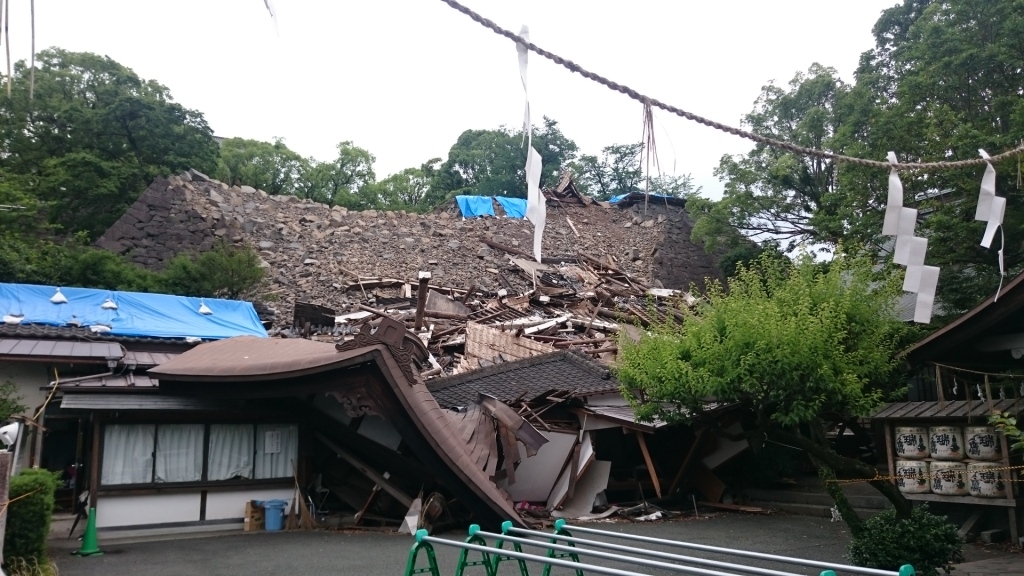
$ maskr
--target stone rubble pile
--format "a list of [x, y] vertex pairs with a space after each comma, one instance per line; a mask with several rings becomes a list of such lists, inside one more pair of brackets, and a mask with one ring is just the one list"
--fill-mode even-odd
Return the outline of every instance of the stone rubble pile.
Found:
[[[347, 290], [353, 283], [383, 278], [407, 280], [414, 285], [419, 271], [431, 271], [431, 285], [465, 289], [475, 285], [479, 291], [495, 293], [503, 288], [522, 293], [533, 287], [509, 260], [532, 252], [533, 225], [525, 220], [502, 217], [466, 219], [448, 210], [423, 215], [401, 211], [350, 211], [289, 196], [273, 196], [247, 186], [230, 186], [191, 170], [180, 175], [157, 179], [113, 226], [96, 242], [97, 246], [122, 254], [137, 263], [157, 270], [180, 252], [209, 250], [218, 240], [251, 245], [258, 253], [268, 278], [266, 293], [277, 313], [277, 323], [290, 323], [292, 303], [300, 301], [346, 310], [368, 299], [365, 289]], [[690, 241], [691, 223], [682, 208], [651, 201], [646, 209], [639, 203], [627, 209], [592, 204], [588, 206], [568, 204], [550, 200], [542, 250], [545, 257], [576, 257], [581, 252], [654, 287], [689, 289], [691, 282], [701, 286], [706, 277], [720, 277], [713, 258]]]

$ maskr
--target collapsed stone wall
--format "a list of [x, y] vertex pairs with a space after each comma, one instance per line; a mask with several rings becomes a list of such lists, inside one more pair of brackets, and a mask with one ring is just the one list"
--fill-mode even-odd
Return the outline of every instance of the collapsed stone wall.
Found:
[[[296, 299], [341, 309], [363, 299], [363, 294], [345, 294], [342, 287], [355, 280], [354, 276], [414, 279], [420, 270], [432, 271], [432, 284], [463, 288], [474, 285], [493, 292], [509, 284], [524, 291], [530, 288], [521, 275], [510, 272], [509, 254], [482, 243], [483, 239], [532, 253], [533, 225], [525, 220], [500, 217], [467, 220], [447, 212], [425, 214], [385, 211], [351, 211], [286, 196], [272, 196], [250, 187], [231, 187], [192, 170], [180, 175], [157, 179], [113, 226], [96, 242], [98, 246], [124, 255], [139, 264], [158, 270], [179, 252], [209, 250], [218, 239], [251, 245], [259, 254], [270, 283], [268, 292], [276, 296], [278, 312], [285, 312]], [[658, 287], [689, 289], [691, 282], [702, 286], [706, 277], [721, 277], [712, 257], [690, 241], [691, 223], [682, 207], [652, 203], [645, 209], [640, 203], [627, 209], [549, 202], [543, 245], [544, 255], [573, 255], [581, 250]]]

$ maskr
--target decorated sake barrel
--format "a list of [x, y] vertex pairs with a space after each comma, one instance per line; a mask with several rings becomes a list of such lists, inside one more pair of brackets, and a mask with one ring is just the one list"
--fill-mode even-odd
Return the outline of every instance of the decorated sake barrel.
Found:
[[933, 493], [947, 496], [964, 496], [968, 494], [967, 480], [968, 481], [966, 464], [957, 462], [933, 462], [930, 464], [931, 484], [931, 489]]
[[897, 460], [895, 463], [898, 489], [902, 492], [912, 494], [927, 493], [931, 491], [931, 487], [928, 462], [917, 460]]
[[938, 460], [962, 460], [964, 457], [964, 442], [961, 428], [954, 426], [940, 426], [929, 428], [929, 436], [930, 454], [931, 458]]
[[965, 444], [967, 448], [966, 457], [973, 460], [993, 461], [1001, 459], [1001, 453], [1000, 438], [993, 427], [987, 426], [969, 426], [964, 428], [964, 434]]
[[895, 455], [901, 459], [923, 459], [929, 457], [930, 454], [928, 446], [928, 429], [925, 427], [895, 427]]
[[1006, 471], [1002, 470], [1003, 466], [998, 463], [979, 462], [967, 464], [968, 488], [970, 495], [987, 498], [1006, 498]]

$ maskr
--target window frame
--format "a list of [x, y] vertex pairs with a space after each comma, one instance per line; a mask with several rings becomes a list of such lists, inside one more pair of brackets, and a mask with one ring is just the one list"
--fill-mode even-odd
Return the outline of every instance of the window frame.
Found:
[[[251, 427], [254, 440], [253, 449], [253, 476], [255, 476], [255, 456], [258, 445], [258, 430], [260, 425], [295, 426], [297, 435], [296, 459], [301, 458], [305, 428], [292, 417], [283, 418], [233, 418], [229, 417], [217, 418], [191, 419], [185, 418], [161, 420], [133, 419], [121, 419], [101, 420], [99, 424], [99, 437], [100, 443], [96, 460], [99, 465], [96, 476], [97, 492], [110, 495], [125, 493], [177, 491], [196, 488], [213, 489], [254, 486], [270, 486], [295, 483], [292, 475], [273, 478], [235, 478], [224, 480], [209, 480], [210, 429], [212, 425], [223, 424], [246, 425]], [[149, 483], [104, 484], [102, 480], [106, 442], [106, 431], [108, 425], [155, 425], [152, 454], [152, 459]], [[156, 453], [160, 427], [174, 424], [203, 424], [203, 454], [201, 479], [197, 481], [156, 482]]]

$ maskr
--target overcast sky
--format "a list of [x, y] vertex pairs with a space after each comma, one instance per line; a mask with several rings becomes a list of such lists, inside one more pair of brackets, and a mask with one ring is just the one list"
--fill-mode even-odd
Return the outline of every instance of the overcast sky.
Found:
[[[435, 157], [444, 157], [462, 130], [521, 124], [523, 100], [514, 45], [436, 0], [273, 0], [278, 22], [272, 21], [261, 0], [37, 0], [37, 47], [53, 46], [108, 55], [145, 77], [167, 85], [178, 102], [201, 111], [217, 135], [269, 140], [277, 135], [301, 155], [329, 159], [337, 142], [351, 140], [375, 154], [378, 178]], [[836, 67], [844, 79], [851, 80], [860, 53], [872, 47], [871, 29], [881, 11], [897, 0], [727, 0], [698, 2], [690, 0], [464, 0], [465, 4], [514, 32], [528, 24], [533, 42], [601, 74], [684, 109], [720, 121], [737, 125], [769, 79], [783, 84], [814, 62]], [[585, 153], [595, 153], [608, 144], [639, 141], [642, 133], [641, 105], [530, 54], [531, 106], [536, 123], [543, 114], [554, 118]], [[721, 155], [749, 150], [748, 142], [656, 111], [656, 137], [663, 172], [691, 173], [709, 197], [719, 196], [723, 185], [711, 174]], [[12, 58], [27, 58], [30, 44], [28, 2], [11, 2]]]

